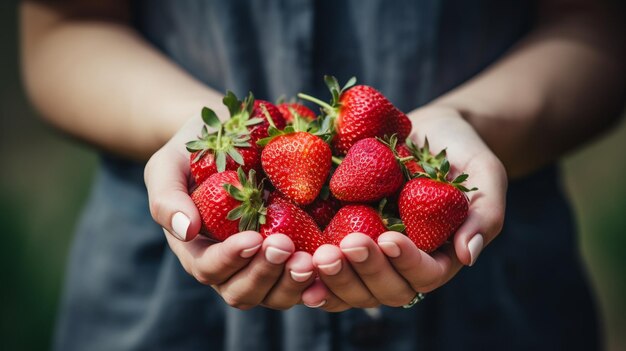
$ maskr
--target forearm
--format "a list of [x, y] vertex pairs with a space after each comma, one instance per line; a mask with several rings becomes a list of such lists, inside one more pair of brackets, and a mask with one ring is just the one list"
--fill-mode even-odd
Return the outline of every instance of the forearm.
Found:
[[146, 159], [164, 143], [191, 116], [199, 113], [202, 106], [209, 106], [222, 113], [221, 95], [198, 82], [150, 46], [124, 22], [123, 15], [103, 16], [84, 15], [51, 6], [27, 3], [22, 6], [22, 48], [24, 81], [32, 101], [46, 119], [61, 130], [106, 150], [137, 159]]
[[622, 32], [610, 27], [615, 22], [603, 12], [572, 11], [549, 19], [546, 24], [540, 26], [500, 61], [475, 78], [433, 102], [434, 106], [451, 107], [459, 111], [478, 132], [504, 164], [511, 178], [522, 176], [556, 159], [565, 152], [597, 135], [615, 121], [622, 111], [625, 92], [624, 53]]

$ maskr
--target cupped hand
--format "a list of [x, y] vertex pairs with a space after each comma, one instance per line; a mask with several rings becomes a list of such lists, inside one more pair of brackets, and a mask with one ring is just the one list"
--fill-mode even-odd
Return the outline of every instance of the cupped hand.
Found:
[[259, 233], [250, 231], [238, 233], [219, 243], [212, 241], [206, 237], [198, 234], [201, 227], [201, 217], [189, 194], [189, 189], [192, 184], [189, 170], [189, 154], [185, 148], [185, 142], [194, 139], [203, 126], [200, 117], [194, 117], [187, 122], [162, 148], [153, 155], [145, 167], [144, 176], [149, 198], [150, 210], [155, 221], [164, 228], [165, 236], [172, 251], [176, 254], [185, 270], [203, 284], [211, 285], [231, 307], [245, 309], [260, 305], [276, 309], [285, 309], [301, 302], [301, 292], [314, 282], [312, 259], [310, 254], [300, 252], [294, 253], [295, 248], [291, 239], [281, 234], [274, 234], [264, 239]]
[[463, 172], [469, 174], [466, 184], [470, 187], [478, 187], [477, 191], [468, 193], [470, 204], [467, 219], [448, 242], [430, 255], [422, 251], [405, 235], [395, 232], [384, 232], [375, 242], [367, 236], [359, 233], [350, 234], [342, 240], [340, 247], [325, 245], [319, 248], [313, 256], [313, 263], [318, 270], [321, 284], [314, 284], [303, 293], [303, 301], [309, 305], [325, 302], [320, 308], [330, 311], [339, 311], [354, 307], [372, 307], [380, 305], [401, 306], [409, 303], [418, 292], [425, 293], [440, 287], [454, 277], [464, 265], [470, 266], [475, 263], [482, 249], [498, 235], [502, 228], [504, 218], [507, 177], [504, 167], [475, 131], [456, 110], [445, 107], [430, 107], [417, 110], [410, 114], [413, 125], [412, 139], [421, 146], [426, 135], [429, 139], [430, 147], [434, 153], [446, 148], [449, 161], [453, 166], [451, 172], [453, 177]]

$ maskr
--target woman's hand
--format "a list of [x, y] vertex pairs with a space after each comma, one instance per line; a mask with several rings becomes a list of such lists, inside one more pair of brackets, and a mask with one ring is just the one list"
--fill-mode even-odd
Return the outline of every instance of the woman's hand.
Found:
[[380, 305], [401, 306], [409, 303], [418, 292], [429, 292], [445, 284], [465, 265], [471, 266], [476, 260], [482, 249], [497, 236], [503, 225], [507, 177], [503, 165], [484, 143], [480, 137], [458, 112], [450, 108], [429, 106], [410, 113], [413, 125], [412, 137], [420, 146], [427, 135], [431, 149], [436, 152], [447, 147], [448, 158], [453, 166], [452, 173], [469, 173], [467, 184], [471, 187], [477, 187], [478, 191], [468, 193], [470, 204], [468, 218], [452, 237], [452, 242], [446, 244], [430, 255], [418, 249], [408, 237], [396, 232], [383, 233], [376, 243], [366, 235], [356, 233], [346, 236], [339, 247], [324, 245], [314, 253], [313, 263], [319, 271], [320, 279], [329, 290], [324, 290], [315, 284], [304, 292], [303, 299], [306, 304], [313, 305], [326, 301], [322, 308], [329, 311], [339, 311], [354, 307], [372, 307]]
[[216, 243], [203, 236], [197, 236], [201, 226], [200, 214], [189, 195], [190, 178], [189, 167], [189, 154], [185, 148], [185, 142], [194, 138], [201, 129], [202, 123], [200, 117], [194, 117], [187, 122], [172, 139], [151, 157], [145, 168], [145, 182], [148, 190], [150, 209], [154, 220], [163, 227], [169, 245], [179, 259], [185, 270], [203, 284], [211, 285], [222, 297], [226, 303], [236, 308], [245, 309], [260, 305], [276, 309], [285, 309], [299, 303], [302, 291], [314, 282], [312, 259], [310, 254], [300, 252], [294, 253], [295, 247], [290, 238], [281, 234], [272, 235], [264, 239], [259, 233], [249, 231], [236, 234], [221, 243]]

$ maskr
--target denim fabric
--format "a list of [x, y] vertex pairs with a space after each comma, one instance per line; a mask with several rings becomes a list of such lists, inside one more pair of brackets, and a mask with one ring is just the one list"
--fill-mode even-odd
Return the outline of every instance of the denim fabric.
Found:
[[[559, 187], [557, 168], [551, 167], [510, 185], [505, 230], [482, 254], [475, 267], [463, 269], [450, 283], [428, 295], [426, 300], [410, 310], [382, 307], [377, 317], [357, 309], [334, 314], [299, 306], [283, 312], [257, 308], [244, 312], [226, 306], [218, 295], [186, 274], [166, 244], [161, 229], [150, 219], [141, 165], [103, 155], [102, 166], [74, 241], [55, 341], [55, 350], [316, 350], [593, 350], [599, 348], [599, 333], [594, 306], [579, 259], [573, 218]], [[302, 91], [324, 97], [328, 95], [321, 75], [334, 74], [343, 82], [352, 75], [382, 91], [395, 105], [408, 112], [477, 74], [511, 47], [532, 26], [534, 3], [525, 1], [433, 1], [331, 0], [201, 1], [150, 0], [133, 2], [136, 27], [150, 42], [195, 77], [219, 91], [232, 90], [241, 96], [252, 90], [257, 97], [270, 100]]]

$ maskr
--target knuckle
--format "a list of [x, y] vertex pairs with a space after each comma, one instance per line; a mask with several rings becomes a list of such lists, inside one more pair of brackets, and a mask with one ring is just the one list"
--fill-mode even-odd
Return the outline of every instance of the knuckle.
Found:
[[221, 295], [225, 303], [231, 307], [243, 310], [250, 309], [253, 305], [245, 301], [243, 301], [242, 297], [237, 295], [234, 295], [228, 291], [223, 291], [222, 290]]
[[216, 279], [212, 279], [212, 276], [206, 272], [205, 272], [195, 267], [194, 266], [191, 270], [191, 272], [192, 276], [200, 283], [204, 285], [211, 285], [219, 283], [214, 280]]

